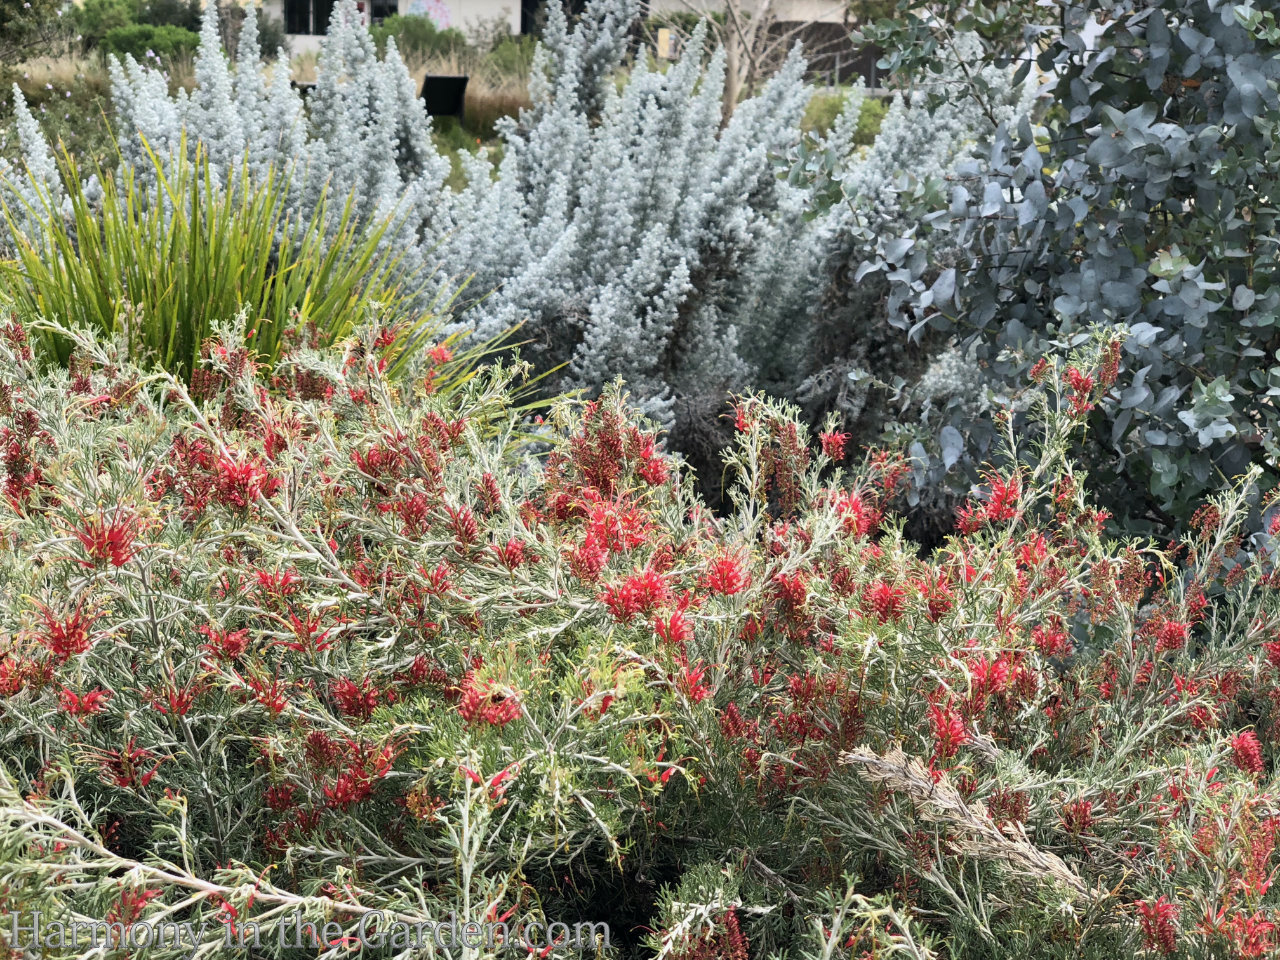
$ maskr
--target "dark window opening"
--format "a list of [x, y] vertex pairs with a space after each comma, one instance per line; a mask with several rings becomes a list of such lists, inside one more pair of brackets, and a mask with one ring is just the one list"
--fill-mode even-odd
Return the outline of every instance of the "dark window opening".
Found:
[[521, 34], [532, 34], [536, 32], [539, 26], [540, 10], [539, 0], [521, 0], [521, 23], [520, 30]]
[[326, 34], [335, 0], [284, 0], [284, 17], [286, 33], [305, 35]]

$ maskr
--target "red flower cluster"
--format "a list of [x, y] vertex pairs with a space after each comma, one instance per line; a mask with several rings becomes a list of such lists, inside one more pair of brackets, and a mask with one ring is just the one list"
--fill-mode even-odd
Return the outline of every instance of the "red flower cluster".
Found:
[[339, 709], [344, 715], [362, 720], [368, 720], [381, 701], [383, 692], [377, 688], [369, 677], [363, 677], [359, 684], [346, 677], [335, 679], [331, 684], [331, 693]]
[[210, 625], [204, 625], [198, 628], [198, 632], [207, 638], [208, 642], [202, 645], [202, 649], [212, 654], [225, 662], [234, 662], [244, 655], [249, 645], [249, 632], [247, 628], [235, 631], [224, 631]]
[[1178, 928], [1177, 923], [1179, 908], [1162, 895], [1154, 901], [1140, 901], [1134, 904], [1139, 914], [1145, 949], [1168, 956], [1177, 952]]
[[843, 461], [845, 456], [845, 447], [850, 435], [846, 433], [833, 431], [820, 434], [820, 441], [823, 453], [834, 462], [839, 463]]
[[92, 631], [96, 618], [84, 612], [84, 604], [82, 600], [73, 611], [63, 617], [59, 617], [46, 607], [40, 612], [44, 627], [38, 638], [58, 662], [62, 662], [86, 652], [92, 647], [94, 640]]
[[266, 466], [255, 456], [242, 451], [232, 455], [223, 455], [218, 458], [214, 467], [213, 489], [215, 499], [224, 506], [237, 509], [245, 509], [256, 503], [260, 496], [265, 499], [272, 497], [279, 489], [281, 481], [270, 473]]
[[722, 596], [731, 596], [739, 593], [749, 585], [750, 577], [744, 568], [741, 559], [737, 557], [723, 556], [710, 559], [702, 579], [702, 584], [709, 592]]
[[648, 615], [670, 598], [671, 592], [668, 580], [665, 576], [651, 569], [644, 569], [629, 576], [620, 583], [607, 587], [601, 596], [601, 600], [618, 623], [627, 623], [639, 615]]
[[729, 909], [718, 918], [713, 932], [708, 937], [696, 938], [685, 935], [685, 942], [667, 954], [675, 960], [750, 960], [750, 943], [742, 932], [736, 909]]
[[502, 727], [519, 718], [522, 712], [519, 699], [510, 691], [503, 688], [494, 680], [479, 680], [472, 671], [463, 679], [457, 710], [460, 716], [470, 724], [485, 724]]
[[103, 515], [84, 517], [74, 532], [88, 555], [88, 560], [77, 561], [86, 567], [93, 568], [106, 563], [118, 568], [128, 563], [134, 555], [134, 545], [142, 526], [141, 517], [124, 512], [117, 508], [110, 517]]
[[900, 586], [880, 581], [876, 581], [868, 587], [864, 595], [864, 606], [876, 616], [881, 624], [896, 622], [902, 618], [905, 610], [906, 591]]
[[935, 763], [946, 762], [955, 756], [960, 747], [970, 740], [962, 717], [950, 703], [938, 701], [929, 704], [928, 715], [935, 744], [933, 757]]
[[1264, 762], [1262, 754], [1262, 746], [1254, 730], [1246, 730], [1234, 736], [1231, 742], [1233, 757], [1236, 766], [1247, 773], [1260, 774], [1264, 769]]
[[1022, 489], [1020, 478], [1015, 474], [1008, 477], [992, 476], [987, 479], [990, 491], [985, 502], [971, 502], [961, 509], [958, 514], [957, 527], [962, 533], [970, 534], [975, 532], [987, 523], [1008, 523], [1018, 516]]
[[59, 706], [62, 712], [76, 718], [91, 716], [100, 712], [112, 695], [111, 691], [100, 689], [91, 690], [79, 695], [64, 687], [59, 696]]

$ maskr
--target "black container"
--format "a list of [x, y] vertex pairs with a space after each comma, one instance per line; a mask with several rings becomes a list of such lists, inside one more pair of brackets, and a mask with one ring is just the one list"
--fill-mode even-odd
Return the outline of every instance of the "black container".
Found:
[[453, 116], [461, 126], [464, 122], [465, 96], [469, 75], [434, 75], [428, 74], [424, 78], [420, 95], [425, 104], [427, 112], [433, 117]]

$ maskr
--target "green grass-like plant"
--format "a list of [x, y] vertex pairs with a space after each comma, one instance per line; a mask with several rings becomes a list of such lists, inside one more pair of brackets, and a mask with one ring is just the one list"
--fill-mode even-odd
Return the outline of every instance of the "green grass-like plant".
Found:
[[[43, 317], [125, 338], [131, 359], [186, 376], [197, 367], [200, 350], [215, 324], [247, 311], [252, 340], [263, 362], [276, 360], [284, 333], [303, 324], [313, 324], [323, 344], [338, 341], [373, 304], [407, 330], [417, 318], [409, 306], [406, 275], [399, 255], [381, 245], [388, 222], [362, 226], [350, 198], [340, 207], [325, 199], [305, 218], [288, 208], [288, 179], [275, 172], [254, 179], [243, 168], [222, 182], [199, 154], [191, 160], [162, 160], [153, 153], [147, 178], [132, 169], [100, 175], [102, 190], [96, 199], [68, 154], [59, 161], [68, 199], [59, 209], [47, 194], [37, 198], [43, 209], [28, 209], [26, 233], [19, 228], [19, 211], [7, 205], [2, 211], [16, 239], [15, 260], [0, 264], [0, 291], [23, 322]], [[41, 343], [50, 359], [66, 364], [73, 346], [66, 338], [47, 333]]]

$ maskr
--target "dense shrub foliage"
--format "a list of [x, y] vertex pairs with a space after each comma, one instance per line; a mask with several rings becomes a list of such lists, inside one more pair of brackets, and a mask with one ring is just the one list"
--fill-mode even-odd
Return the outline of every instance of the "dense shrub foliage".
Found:
[[255, 920], [268, 930], [300, 910], [354, 932], [370, 910], [405, 919], [530, 917], [611, 923], [614, 948], [676, 957], [804, 956], [1263, 956], [1275, 949], [1274, 708], [1280, 640], [1269, 527], [1261, 530], [1249, 481], [1202, 508], [1187, 539], [1169, 547], [1113, 539], [1064, 448], [1114, 381], [1120, 344], [1068, 365], [1040, 364], [1025, 396], [1039, 429], [1005, 438], [1017, 466], [993, 475], [961, 514], [960, 535], [923, 557], [903, 538], [892, 510], [907, 464], [891, 452], [871, 455], [853, 475], [834, 470], [846, 436], [826, 430], [813, 443], [786, 406], [743, 397], [728, 463], [735, 509], [715, 519], [614, 387], [593, 403], [557, 402], [530, 436], [509, 394], [521, 367], [475, 369], [438, 344], [395, 383], [380, 374], [388, 331], [368, 328], [330, 352], [298, 343], [266, 380], [234, 327], [209, 344], [205, 372], [193, 387], [136, 369], [85, 337], [69, 370], [39, 371], [21, 327], [9, 327], [0, 360], [4, 472], [0, 682], [3, 686], [0, 869], [7, 908], [54, 918], [209, 920], [210, 941]]
[[[940, 22], [978, 29], [986, 39], [976, 63], [1034, 62], [1051, 80], [1055, 106], [1041, 121], [1007, 125], [976, 161], [960, 168], [942, 198], [923, 196], [908, 221], [920, 227], [909, 236], [882, 235], [878, 266], [890, 271], [894, 303], [908, 307], [897, 322], [957, 332], [996, 383], [1016, 382], [1050, 345], [1102, 326], [1128, 329], [1122, 372], [1126, 388], [1099, 408], [1099, 448], [1090, 455], [1114, 505], [1135, 521], [1162, 527], [1188, 519], [1202, 495], [1252, 462], [1275, 461], [1277, 312], [1275, 222], [1280, 146], [1280, 31], [1267, 4], [1182, 0], [1095, 0], [1089, 3], [988, 8], [958, 0], [933, 5], [941, 19], [928, 22], [900, 10], [899, 29], [903, 65], [924, 69], [949, 44]], [[966, 85], [979, 101], [990, 95], [977, 71]]]
[[[500, 149], [467, 152], [461, 185], [437, 149], [399, 42], [438, 58], [455, 38], [399, 17], [371, 36], [353, 0], [339, 0], [305, 103], [283, 57], [264, 66], [252, 7], [231, 44], [215, 3], [202, 18], [191, 89], [135, 56], [111, 61], [120, 161], [90, 174], [51, 147], [18, 91], [14, 127], [26, 163], [0, 170], [0, 909], [25, 924], [178, 922], [184, 939], [129, 952], [164, 959], [222, 955], [256, 930], [255, 956], [649, 956], [679, 960], [837, 957], [1240, 960], [1280, 955], [1278, 761], [1280, 757], [1280, 499], [1274, 488], [1274, 180], [1280, 24], [1256, 3], [1165, 0], [995, 6], [910, 0], [874, 29], [900, 79], [929, 75], [880, 108], [861, 86], [814, 106], [800, 50], [752, 98], [726, 105], [726, 57], [694, 26], [678, 62], [659, 66], [629, 51], [632, 0], [593, 0], [574, 23], [555, 5], [530, 67], [530, 107], [500, 123]], [[592, 943], [376, 943], [380, 933], [451, 918], [458, 922], [597, 924]], [[185, 0], [92, 1], [78, 14], [108, 47], [122, 10], [158, 18], [192, 13]], [[111, 957], [84, 927], [28, 949], [50, 957]], [[326, 932], [290, 951], [278, 935], [304, 918]], [[1135, 523], [1162, 525], [1161, 539], [1135, 538]]]
[[455, 53], [467, 45], [467, 37], [457, 28], [439, 29], [429, 17], [393, 15], [385, 18], [370, 30], [379, 54], [385, 54], [387, 38], [395, 38], [397, 48], [403, 56], [423, 57]]
[[[596, 0], [572, 27], [553, 5], [531, 79], [532, 108], [502, 128], [501, 161], [467, 156], [465, 187], [448, 189], [449, 164], [432, 148], [427, 119], [391, 34], [382, 59], [351, 0], [338, 4], [318, 64], [318, 85], [305, 109], [282, 64], [260, 71], [251, 12], [232, 67], [221, 52], [214, 9], [204, 23], [193, 93], [172, 96], [161, 71], [130, 60], [113, 72], [113, 94], [125, 163], [148, 171], [144, 141], [164, 157], [201, 146], [217, 170], [247, 163], [256, 178], [272, 167], [290, 172], [291, 205], [309, 211], [326, 188], [332, 197], [351, 196], [361, 222], [378, 222], [394, 212], [400, 225], [385, 241], [432, 279], [423, 296], [452, 302], [457, 326], [484, 339], [523, 323], [527, 358], [553, 375], [546, 386], [596, 389], [615, 376], [624, 376], [639, 405], [671, 430], [673, 443], [711, 473], [728, 436], [721, 422], [729, 392], [757, 385], [801, 403], [813, 424], [835, 410], [859, 441], [877, 438], [886, 420], [900, 415], [849, 373], [872, 366], [882, 381], [916, 382], [939, 345], [902, 353], [881, 309], [884, 285], [851, 282], [877, 231], [902, 227], [894, 184], [904, 171], [941, 177], [972, 143], [1030, 108], [1031, 87], [1012, 84], [1009, 71], [991, 67], [984, 75], [999, 92], [985, 102], [961, 99], [929, 118], [922, 91], [892, 101], [875, 142], [863, 150], [862, 91], [856, 89], [820, 139], [802, 134], [810, 94], [797, 53], [757, 96], [740, 104], [722, 130], [725, 58], [697, 31], [680, 62], [661, 72], [638, 58], [618, 83], [635, 9], [627, 0]], [[950, 64], [936, 83], [953, 85], [963, 64]]]
[[198, 46], [199, 38], [195, 32], [169, 24], [155, 26], [148, 24], [130, 24], [109, 29], [102, 40], [103, 49], [109, 53], [129, 56], [142, 60], [151, 57], [166, 61], [182, 56], [191, 56]]
[[[98, 50], [119, 55], [131, 55], [138, 60], [168, 60], [177, 55], [189, 56], [197, 49], [203, 5], [199, 0], [84, 0], [73, 5], [67, 12], [76, 29], [78, 45], [86, 52]], [[282, 22], [261, 16], [255, 6], [253, 14], [263, 56], [274, 56], [286, 43]], [[219, 19], [223, 41], [232, 46], [236, 44], [246, 11], [240, 3], [221, 0], [215, 12]]]
[[61, 7], [57, 0], [3, 0], [0, 4], [0, 80], [7, 79], [7, 73], [11, 66], [27, 58], [45, 54], [67, 35], [65, 25], [61, 23]]

